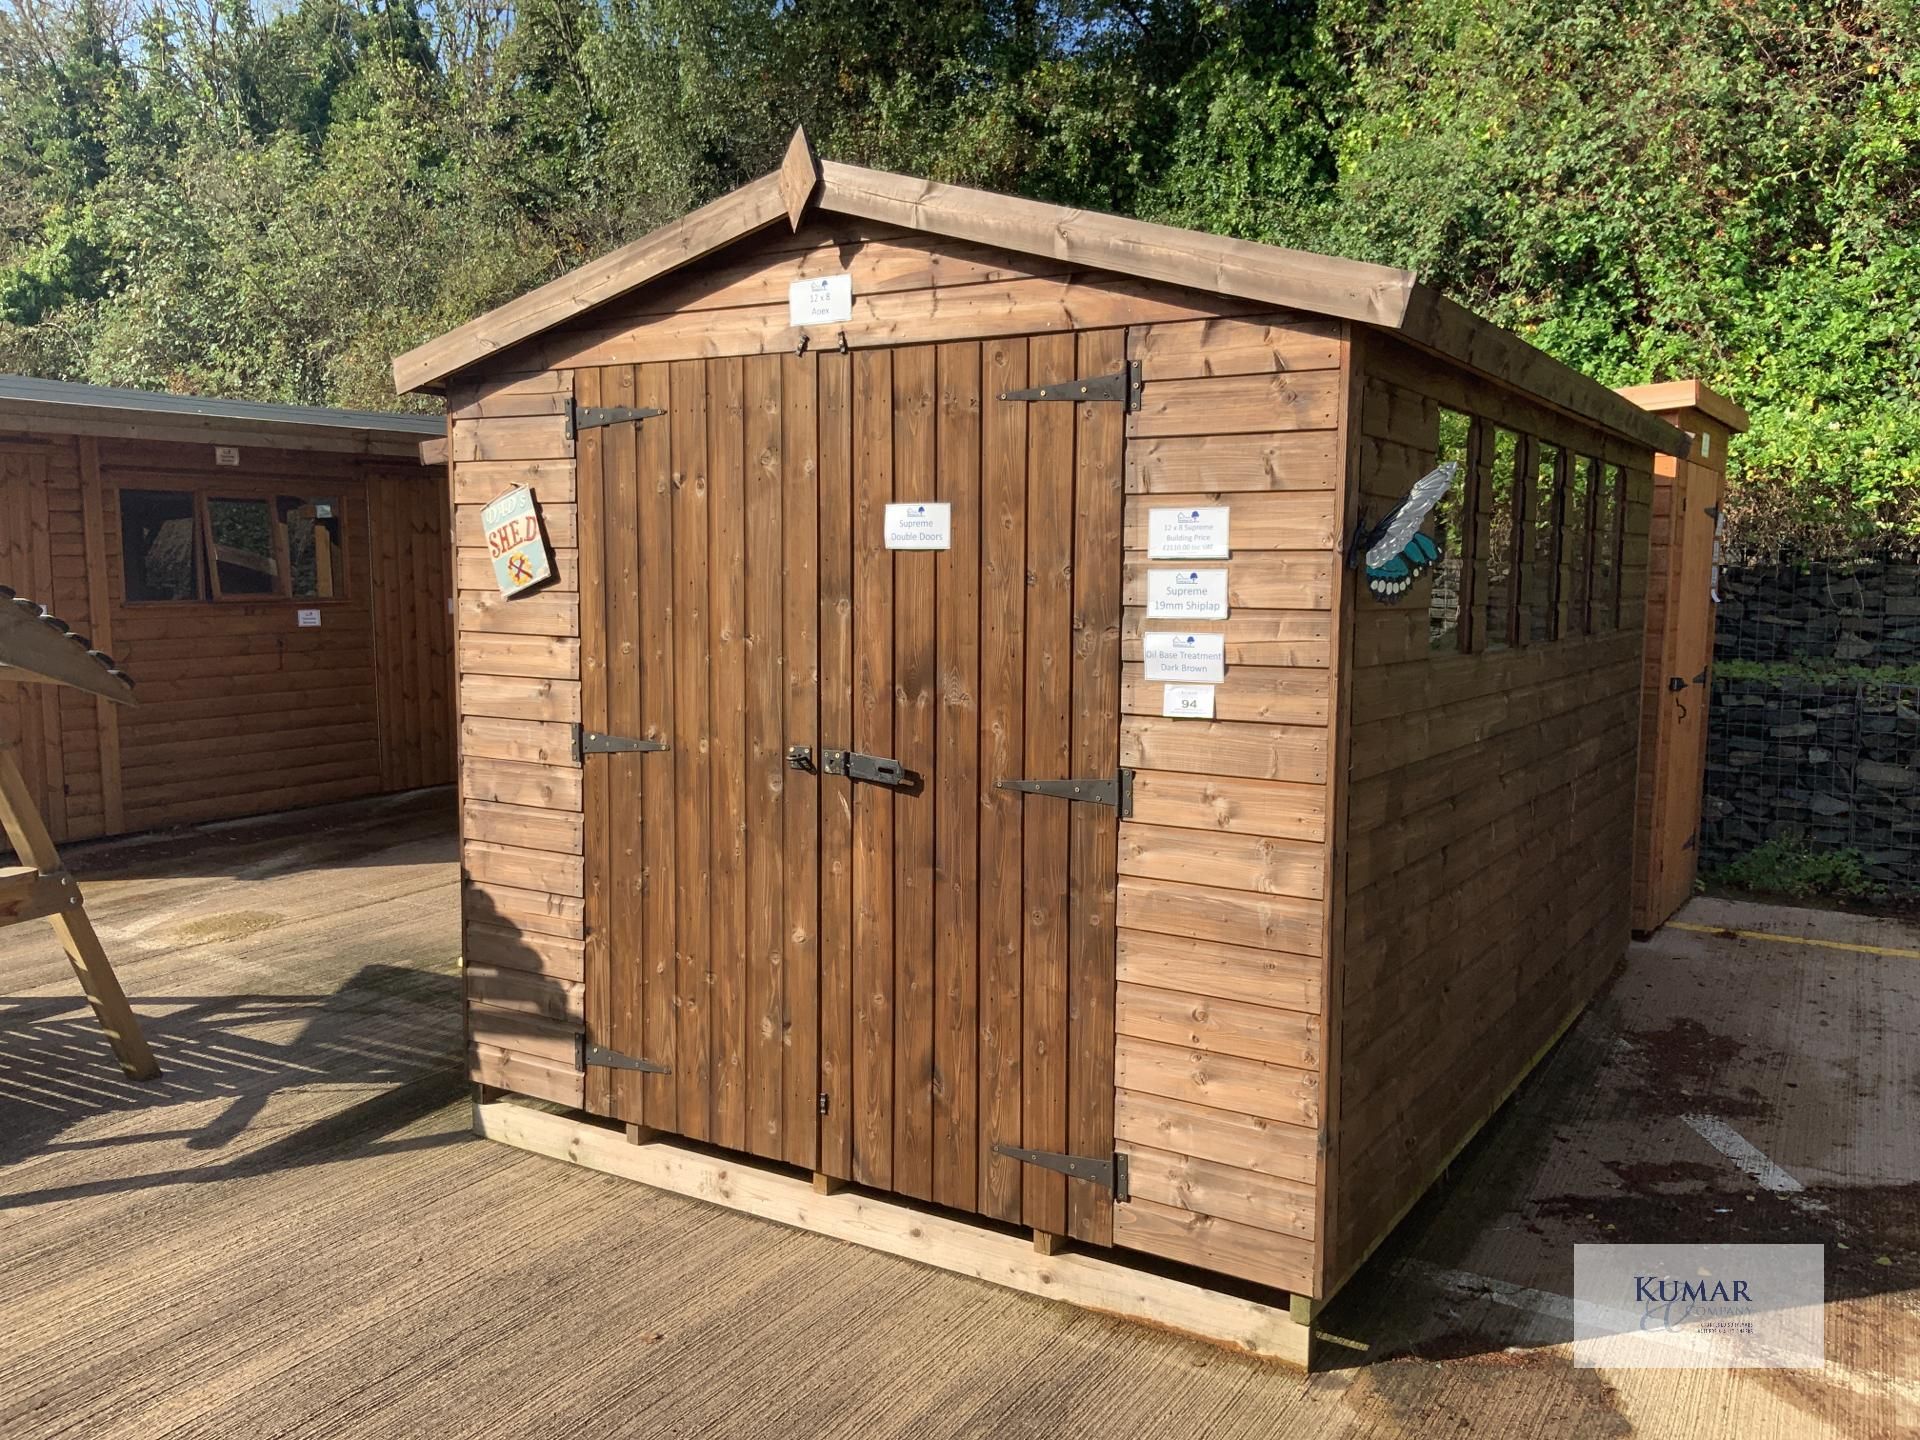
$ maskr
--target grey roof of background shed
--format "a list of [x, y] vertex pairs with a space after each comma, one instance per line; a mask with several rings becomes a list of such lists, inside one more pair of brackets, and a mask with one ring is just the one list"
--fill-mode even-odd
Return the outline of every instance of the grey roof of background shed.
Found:
[[315, 407], [172, 394], [0, 374], [0, 430], [16, 429], [16, 421], [37, 432], [55, 432], [71, 421], [75, 433], [114, 434], [135, 438], [267, 443], [278, 437], [294, 447], [398, 453], [424, 439], [445, 435], [443, 417]]

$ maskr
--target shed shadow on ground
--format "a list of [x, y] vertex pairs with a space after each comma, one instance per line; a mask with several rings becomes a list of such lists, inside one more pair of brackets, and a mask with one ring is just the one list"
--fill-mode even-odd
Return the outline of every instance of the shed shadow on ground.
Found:
[[[120, 1071], [93, 1016], [81, 997], [0, 997], [0, 1166], [55, 1152], [184, 1140], [189, 1150], [209, 1153], [209, 1163], [0, 1195], [0, 1210], [162, 1185], [206, 1183], [252, 1173], [326, 1163], [384, 1150], [425, 1148], [459, 1141], [460, 1133], [389, 1141], [386, 1137], [463, 1096], [466, 1086], [455, 1047], [460, 984], [457, 972], [365, 965], [332, 994], [172, 997], [139, 1003], [142, 1024], [164, 1071], [156, 1081], [133, 1082]], [[368, 1097], [324, 1119], [219, 1160], [212, 1155], [239, 1140], [280, 1090], [319, 1083], [373, 1088]], [[101, 1117], [143, 1115], [153, 1127], [134, 1131], [119, 1122], [106, 1134], [65, 1139], [67, 1132]], [[396, 1031], [389, 1006], [398, 997], [432, 1018], [423, 1033]], [[183, 1127], [169, 1112], [184, 1106], [202, 1114], [210, 1101], [221, 1106], [212, 1121]], [[297, 1026], [284, 1040], [273, 1033]]]

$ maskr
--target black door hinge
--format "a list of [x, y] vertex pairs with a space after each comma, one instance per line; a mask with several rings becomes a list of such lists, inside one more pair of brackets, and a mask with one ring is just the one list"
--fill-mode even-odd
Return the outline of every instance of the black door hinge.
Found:
[[998, 788], [1025, 793], [1062, 798], [1076, 802], [1114, 806], [1120, 818], [1130, 817], [1133, 812], [1133, 771], [1122, 767], [1113, 779], [1062, 779], [1054, 780], [1014, 779], [998, 781]]
[[1129, 1200], [1127, 1157], [1117, 1152], [1108, 1159], [1102, 1159], [1030, 1149], [996, 1142], [993, 1147], [994, 1153], [1077, 1179], [1100, 1185], [1112, 1192], [1115, 1201], [1123, 1202]]
[[1670, 676], [1667, 683], [1667, 691], [1675, 693], [1682, 692], [1688, 688], [1688, 682], [1681, 676]]
[[644, 1058], [632, 1056], [589, 1042], [582, 1035], [577, 1038], [577, 1069], [583, 1071], [591, 1066], [636, 1071], [652, 1074], [672, 1074], [671, 1067]]
[[1084, 401], [1120, 401], [1129, 412], [1137, 411], [1140, 405], [1143, 382], [1140, 361], [1130, 361], [1119, 371], [1111, 375], [1058, 382], [999, 393], [1002, 400], [1079, 402]]
[[580, 431], [623, 423], [636, 422], [665, 415], [665, 410], [643, 407], [607, 407], [583, 406], [574, 401], [568, 412], [568, 437], [573, 439]]
[[822, 749], [821, 754], [821, 773], [897, 788], [913, 788], [919, 778], [896, 759], [840, 749]]
[[818, 1097], [818, 1113], [823, 1116], [829, 1114], [830, 1100], [828, 1092], [819, 1092]]
[[670, 747], [666, 741], [630, 738], [586, 730], [576, 721], [572, 727], [572, 742], [571, 753], [574, 763], [580, 763], [585, 754], [600, 754], [667, 751]]

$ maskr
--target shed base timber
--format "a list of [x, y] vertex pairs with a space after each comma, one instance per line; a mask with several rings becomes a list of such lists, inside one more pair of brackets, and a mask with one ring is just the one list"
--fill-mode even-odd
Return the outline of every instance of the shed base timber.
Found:
[[623, 1131], [575, 1114], [559, 1114], [503, 1099], [473, 1105], [473, 1133], [531, 1152], [1030, 1294], [1156, 1326], [1305, 1369], [1308, 1365], [1313, 1327], [1296, 1319], [1284, 1297], [1269, 1305], [1084, 1253], [1038, 1254], [1030, 1241], [856, 1191], [822, 1194], [810, 1182], [739, 1158], [714, 1156], [662, 1141], [642, 1146], [629, 1145]]

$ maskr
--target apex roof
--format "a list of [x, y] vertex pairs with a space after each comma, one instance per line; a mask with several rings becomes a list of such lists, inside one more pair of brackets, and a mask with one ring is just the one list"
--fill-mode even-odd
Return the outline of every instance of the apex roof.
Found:
[[392, 366], [399, 391], [437, 388], [453, 375], [575, 319], [784, 218], [795, 230], [809, 210], [879, 222], [1139, 278], [1365, 324], [1529, 393], [1553, 406], [1662, 451], [1685, 454], [1687, 436], [1622, 397], [1425, 286], [1410, 271], [1245, 241], [817, 159], [803, 130], [797, 128], [779, 169], [396, 358]]

